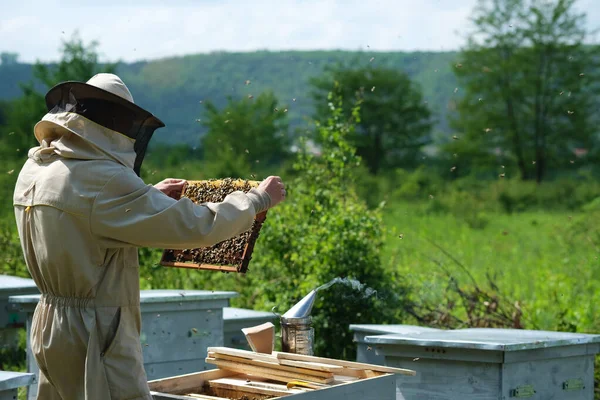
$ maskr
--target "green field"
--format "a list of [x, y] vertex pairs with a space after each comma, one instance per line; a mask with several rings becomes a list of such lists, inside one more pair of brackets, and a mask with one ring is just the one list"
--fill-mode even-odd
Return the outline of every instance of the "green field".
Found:
[[[407, 278], [419, 299], [431, 304], [444, 303], [449, 272], [462, 285], [472, 285], [471, 274], [481, 287], [494, 292], [488, 282], [488, 275], [508, 302], [518, 301], [523, 311], [523, 323], [527, 329], [566, 330], [592, 333], [600, 331], [600, 321], [597, 317], [600, 299], [600, 291], [596, 289], [600, 274], [598, 231], [594, 222], [598, 215], [593, 213], [556, 211], [532, 211], [515, 214], [493, 213], [486, 215], [487, 224], [481, 228], [474, 228], [462, 217], [446, 213], [440, 214], [428, 213], [426, 204], [398, 204], [391, 206], [386, 213], [386, 221], [396, 232], [387, 238], [383, 257], [391, 268], [399, 268]], [[468, 273], [433, 243], [443, 249], [468, 270]]]

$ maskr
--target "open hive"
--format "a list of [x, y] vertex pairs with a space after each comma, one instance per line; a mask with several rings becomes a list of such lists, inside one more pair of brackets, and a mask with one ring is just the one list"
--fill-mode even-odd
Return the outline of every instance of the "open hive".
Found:
[[[169, 249], [164, 250], [160, 265], [170, 267], [188, 268], [243, 273], [247, 272], [253, 249], [261, 228], [266, 218], [266, 211], [256, 216], [251, 229], [237, 236], [219, 243], [211, 247], [179, 250]], [[210, 180], [188, 181], [181, 194], [180, 198], [186, 197], [198, 204], [209, 202], [222, 202], [226, 196], [235, 191], [241, 191], [245, 193], [258, 186], [261, 182], [248, 180], [225, 178], [227, 179]]]
[[331, 400], [335, 399], [356, 400], [396, 400], [396, 374], [415, 376], [416, 372], [412, 370], [281, 352], [261, 353], [224, 347], [208, 347], [206, 362], [215, 365], [217, 369], [150, 381], [149, 386], [154, 399], [159, 400], [175, 399], [184, 400], [200, 399], [211, 400], [259, 400], [288, 398], [302, 400]]

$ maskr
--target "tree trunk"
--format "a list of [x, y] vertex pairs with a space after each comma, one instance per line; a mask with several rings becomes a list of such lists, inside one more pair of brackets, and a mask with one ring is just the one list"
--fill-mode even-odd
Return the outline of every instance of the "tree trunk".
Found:
[[546, 165], [545, 152], [542, 146], [541, 146], [536, 149], [536, 167], [537, 165], [536, 172], [536, 181], [538, 184], [541, 183], [544, 177], [545, 169]]
[[523, 151], [519, 134], [513, 102], [512, 98], [507, 98], [507, 112], [509, 116], [510, 124], [513, 131], [513, 150], [516, 158], [518, 167], [521, 174], [521, 179], [524, 180], [530, 179], [529, 178], [523, 154]]
[[[513, 130], [512, 141], [513, 152], [517, 160], [517, 164], [523, 181], [528, 179], [527, 168], [525, 163], [521, 141], [519, 128], [515, 111], [514, 100], [511, 91], [512, 88], [511, 83], [511, 78], [510, 74], [506, 74], [502, 83], [506, 92], [506, 96], [505, 99], [507, 115], [512, 132]], [[508, 60], [512, 55], [509, 49], [505, 49], [504, 56], [505, 60]]]
[[383, 134], [378, 132], [373, 132], [373, 150], [371, 156], [370, 169], [372, 174], [376, 176], [381, 167], [384, 158], [383, 149]]
[[542, 74], [544, 66], [544, 59], [543, 52], [540, 52], [539, 62], [536, 77], [535, 89], [534, 110], [533, 120], [534, 122], [534, 138], [536, 158], [536, 182], [539, 183], [543, 180], [543, 169], [545, 164], [544, 153], [544, 149], [542, 145], [542, 134], [543, 136], [542, 127], [542, 100], [541, 98], [543, 94], [542, 91], [543, 89]]

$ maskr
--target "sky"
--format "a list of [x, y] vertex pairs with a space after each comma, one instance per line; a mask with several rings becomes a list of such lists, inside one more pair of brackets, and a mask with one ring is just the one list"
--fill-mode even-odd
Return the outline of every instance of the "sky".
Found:
[[[477, 0], [224, 0], [110, 0], [100, 1], [78, 0], [0, 0], [0, 51], [17, 52], [21, 62], [54, 61], [59, 60], [61, 43], [77, 31], [86, 44], [94, 40], [99, 42], [98, 50], [102, 61], [122, 61], [127, 62], [218, 51], [293, 50], [327, 50], [331, 49], [385, 51], [443, 51], [458, 50], [464, 43], [464, 36], [470, 27], [468, 19]], [[600, 0], [578, 0], [577, 9], [587, 12], [589, 29], [600, 27]]]

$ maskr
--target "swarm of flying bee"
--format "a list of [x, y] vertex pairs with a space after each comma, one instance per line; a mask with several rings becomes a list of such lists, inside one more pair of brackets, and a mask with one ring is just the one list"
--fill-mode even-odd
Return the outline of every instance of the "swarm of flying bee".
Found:
[[[193, 249], [177, 250], [166, 249], [162, 261], [168, 264], [177, 263], [189, 263], [198, 265], [229, 266], [236, 266], [239, 270], [243, 263], [244, 257], [249, 258], [252, 248], [257, 238], [263, 222], [260, 218], [255, 220], [251, 229], [237, 236], [210, 247]], [[227, 178], [215, 180], [189, 181], [180, 198], [188, 198], [197, 204], [222, 202], [231, 192], [240, 191], [245, 193], [258, 186], [260, 182], [256, 181]]]

